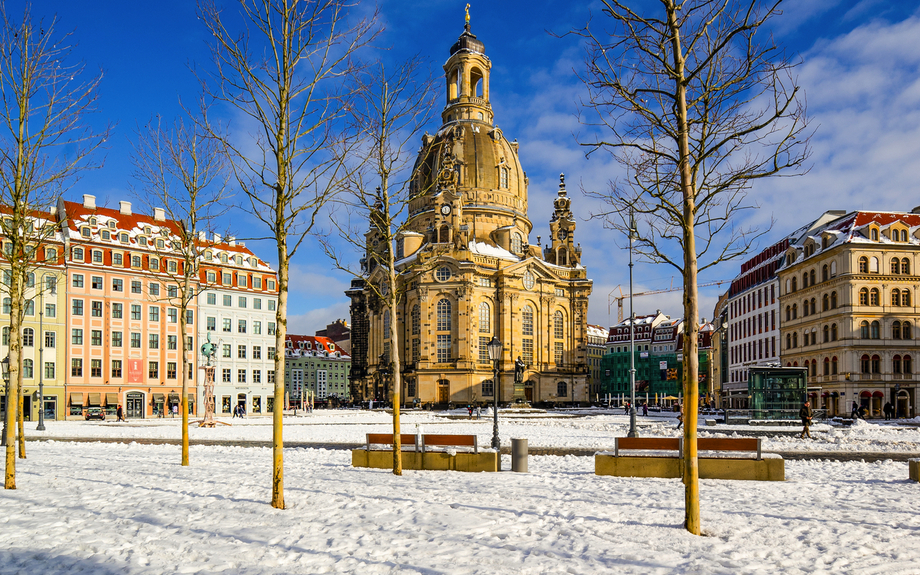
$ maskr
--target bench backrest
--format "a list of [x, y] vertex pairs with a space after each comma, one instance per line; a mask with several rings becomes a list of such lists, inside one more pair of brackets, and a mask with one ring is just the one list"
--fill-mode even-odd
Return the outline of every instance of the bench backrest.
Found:
[[478, 440], [476, 435], [448, 435], [426, 434], [422, 436], [423, 451], [425, 446], [437, 446], [441, 447], [446, 446], [464, 446], [473, 447], [475, 452], [478, 453]]
[[[371, 448], [371, 445], [377, 445], [381, 444], [386, 445], [392, 445], [394, 436], [391, 434], [367, 433], [367, 446], [368, 452]], [[400, 441], [402, 445], [413, 445], [418, 451], [417, 436], [413, 434], [400, 434]]]
[[757, 459], [761, 459], [761, 442], [760, 438], [699, 438], [697, 441], [697, 449], [708, 451], [733, 451], [756, 452]]
[[618, 455], [618, 451], [622, 449], [629, 450], [660, 450], [681, 451], [681, 438], [643, 437], [631, 438], [627, 437], [625, 438], [615, 438], [615, 454]]

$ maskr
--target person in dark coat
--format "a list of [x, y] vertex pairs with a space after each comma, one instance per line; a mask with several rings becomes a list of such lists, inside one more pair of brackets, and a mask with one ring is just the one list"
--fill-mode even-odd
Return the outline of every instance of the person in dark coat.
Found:
[[890, 402], [886, 402], [883, 408], [885, 419], [886, 420], [891, 420], [892, 418], [892, 414], [893, 410], [892, 405]]
[[851, 419], [855, 419], [859, 418], [859, 405], [854, 399], [851, 412]]
[[643, 403], [642, 408], [642, 410], [643, 416], [647, 417], [648, 415], [648, 407], [647, 403]]
[[810, 402], [806, 401], [803, 405], [799, 412], [799, 417], [801, 418], [803, 426], [803, 430], [800, 436], [801, 439], [804, 439], [806, 435], [810, 438], [812, 437], [809, 430], [812, 419], [812, 410], [810, 406]]

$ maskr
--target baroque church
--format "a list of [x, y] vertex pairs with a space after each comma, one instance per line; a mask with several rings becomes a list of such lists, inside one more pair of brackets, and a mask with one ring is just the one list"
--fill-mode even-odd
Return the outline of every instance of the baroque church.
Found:
[[[536, 405], [571, 404], [588, 401], [587, 312], [592, 283], [581, 263], [581, 248], [575, 241], [576, 223], [562, 175], [545, 245], [532, 243], [533, 225], [528, 218], [528, 179], [518, 158], [518, 141], [509, 141], [495, 124], [490, 99], [490, 62], [483, 43], [471, 32], [468, 16], [464, 31], [452, 47], [444, 68], [447, 91], [441, 126], [435, 135], [424, 134], [413, 177], [408, 219], [395, 243], [402, 297], [393, 318], [369, 285], [378, 285], [386, 270], [369, 266], [363, 279], [354, 280], [347, 294], [351, 300], [352, 340], [352, 397], [356, 400], [392, 401], [390, 321], [397, 322], [402, 383], [400, 398], [403, 405], [437, 405], [491, 403], [497, 392], [500, 404], [512, 401], [516, 362], [523, 364], [523, 396]], [[487, 346], [494, 335], [503, 345], [496, 387]], [[368, 232], [366, 261], [372, 261], [377, 240]]]

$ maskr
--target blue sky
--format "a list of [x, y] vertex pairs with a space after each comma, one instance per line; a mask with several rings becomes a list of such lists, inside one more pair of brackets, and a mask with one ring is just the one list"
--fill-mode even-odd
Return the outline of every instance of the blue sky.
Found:
[[[747, 216], [750, 224], [777, 222], [759, 245], [766, 246], [829, 209], [910, 210], [920, 204], [920, 27], [920, 12], [915, 1], [790, 0], [771, 30], [777, 42], [802, 60], [798, 73], [815, 133], [809, 174], [757, 183], [750, 195], [761, 207]], [[586, 159], [572, 135], [582, 129], [575, 115], [582, 88], [574, 74], [582, 69], [582, 49], [576, 37], [554, 38], [546, 30], [561, 33], [601, 17], [597, 2], [505, 1], [471, 2], [472, 31], [483, 41], [493, 64], [490, 87], [496, 122], [508, 137], [521, 143], [520, 159], [530, 179], [529, 217], [535, 225], [533, 236], [548, 237], [548, 221], [560, 171], [565, 173], [578, 224], [576, 239], [584, 249], [583, 261], [594, 284], [588, 321], [609, 327], [616, 319], [615, 305], [608, 314], [609, 293], [628, 282], [624, 241], [588, 217], [600, 207], [578, 189], [602, 190], [618, 170], [602, 153]], [[172, 119], [179, 113], [178, 100], [194, 101], [199, 87], [190, 68], [209, 69], [208, 36], [191, 0], [82, 1], [46, 0], [33, 5], [34, 17], [59, 16], [58, 33], [72, 31], [73, 57], [104, 74], [97, 111], [90, 119], [92, 123], [116, 125], [104, 153], [104, 167], [85, 174], [66, 194], [77, 202], [84, 193], [94, 194], [101, 205], [116, 206], [119, 200], [132, 198], [130, 147], [135, 130], [156, 114]], [[438, 75], [450, 47], [462, 30], [464, 0], [384, 0], [379, 4], [384, 31], [377, 43], [384, 50], [364, 55], [394, 60], [417, 54], [428, 61]], [[312, 333], [334, 319], [348, 317], [348, 301], [343, 292], [351, 278], [334, 270], [315, 243], [304, 247], [293, 262], [289, 329], [294, 333]], [[662, 289], [681, 282], [672, 268], [639, 262], [635, 268], [635, 291]], [[661, 310], [675, 317], [681, 316], [681, 295], [677, 292], [635, 299], [637, 313]], [[265, 234], [244, 214], [234, 214], [231, 224], [239, 237]], [[733, 278], [738, 272], [740, 261], [706, 271], [699, 282]], [[709, 318], [721, 288], [702, 289], [701, 315]], [[265, 261], [278, 261], [273, 244], [252, 241], [248, 245]], [[22, 13], [22, 1], [6, 1], [6, 12], [16, 19]], [[234, 1], [222, 0], [227, 10], [235, 10]], [[439, 124], [433, 120], [428, 130], [434, 132]]]

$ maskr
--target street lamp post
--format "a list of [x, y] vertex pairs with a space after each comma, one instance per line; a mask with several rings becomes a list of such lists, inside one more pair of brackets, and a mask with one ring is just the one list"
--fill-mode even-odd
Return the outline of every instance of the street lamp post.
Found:
[[39, 339], [39, 359], [38, 363], [39, 379], [39, 397], [38, 401], [39, 405], [37, 431], [45, 431], [44, 418], [44, 406], [43, 383], [43, 360], [44, 340], [43, 323], [44, 299], [42, 290], [40, 298], [39, 316], [40, 320]]
[[498, 423], [498, 408], [499, 374], [499, 362], [501, 358], [502, 350], [502, 343], [494, 335], [491, 341], [487, 345], [489, 357], [493, 362], [493, 429], [492, 448], [496, 450], [500, 450], [500, 443]]
[[630, 213], [629, 240], [629, 283], [630, 305], [630, 386], [631, 393], [630, 406], [630, 425], [627, 436], [631, 438], [638, 437], [636, 422], [635, 393], [636, 388], [635, 373], [636, 375], [635, 360], [635, 324], [636, 318], [633, 306], [633, 243], [636, 237], [635, 222], [632, 211]]
[[2, 376], [5, 386], [6, 413], [4, 413], [3, 424], [2, 438], [0, 438], [0, 445], [7, 446], [7, 440], [8, 426], [7, 424], [9, 411], [11, 406], [10, 401], [10, 380], [9, 367], [10, 365], [9, 354], [0, 363], [0, 369], [2, 369]]

